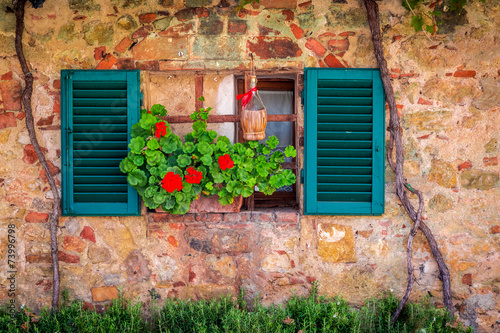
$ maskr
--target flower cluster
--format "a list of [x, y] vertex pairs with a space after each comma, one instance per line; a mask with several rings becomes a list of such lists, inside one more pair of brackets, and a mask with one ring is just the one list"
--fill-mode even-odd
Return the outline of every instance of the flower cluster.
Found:
[[160, 138], [166, 135], [167, 127], [166, 123], [162, 121], [157, 123], [156, 122], [156, 127], [155, 136], [158, 138]]
[[181, 191], [183, 187], [182, 180], [181, 176], [178, 175], [173, 172], [168, 172], [163, 179], [161, 183], [164, 190], [165, 189], [168, 193], [172, 193], [175, 191], [173, 190]]
[[185, 177], [186, 182], [192, 184], [200, 184], [201, 181], [203, 177], [202, 174], [202, 172], [196, 170], [194, 167], [191, 166], [187, 168], [187, 174]]
[[234, 167], [234, 163], [231, 158], [229, 154], [224, 154], [218, 158], [218, 161], [220, 169], [223, 170], [230, 169]]

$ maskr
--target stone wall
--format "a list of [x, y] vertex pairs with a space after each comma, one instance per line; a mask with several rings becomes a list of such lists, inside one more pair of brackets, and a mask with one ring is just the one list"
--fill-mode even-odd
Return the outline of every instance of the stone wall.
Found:
[[[311, 283], [316, 280], [323, 295], [342, 295], [354, 304], [389, 290], [401, 297], [406, 285], [405, 246], [411, 224], [394, 194], [394, 174], [386, 169], [386, 214], [374, 217], [302, 216], [299, 211], [246, 212], [239, 214], [198, 214], [172, 217], [144, 212], [141, 217], [61, 217], [59, 232], [62, 286], [71, 296], [98, 307], [116, 296], [119, 288], [128, 297], [148, 298], [151, 287], [162, 297], [207, 298], [245, 288], [250, 296], [260, 295], [266, 304], [285, 300], [294, 289], [297, 294], [307, 293]], [[146, 2], [135, 0], [48, 0], [41, 9], [26, 9], [24, 49], [35, 78], [33, 104], [37, 134], [56, 177], [60, 179], [60, 70], [65, 68], [106, 69], [138, 69], [188, 77], [206, 73], [205, 95], [217, 112], [226, 113], [235, 103], [219, 83], [250, 68], [248, 53], [254, 52], [258, 69], [284, 73], [310, 67], [376, 67], [365, 11], [356, 0], [263, 0], [236, 13], [234, 0], [158, 0]], [[440, 34], [427, 38], [410, 27], [411, 17], [396, 0], [380, 2], [384, 46], [404, 130], [405, 174], [410, 184], [422, 190], [426, 199], [425, 218], [435, 235], [451, 272], [453, 301], [463, 321], [489, 333], [500, 329], [500, 189], [499, 185], [500, 117], [500, 6], [496, 0], [470, 1], [458, 19], [446, 19]], [[15, 18], [8, 10], [11, 1], [0, 0], [0, 198], [0, 233], [2, 258], [6, 258], [7, 225], [15, 223], [17, 239], [17, 303], [37, 309], [50, 304], [52, 280], [47, 220], [52, 204], [52, 193], [27, 136], [19, 92], [24, 84], [14, 49]], [[428, 246], [420, 234], [416, 237], [414, 259], [417, 282], [411, 297], [415, 300], [430, 293], [437, 306], [442, 306], [440, 279]], [[171, 100], [158, 88], [153, 98], [174, 103], [166, 108], [173, 114], [189, 113], [194, 106], [194, 86], [187, 84], [182, 97]], [[0, 302], [8, 302], [7, 260], [0, 260]], [[318, 237], [320, 232], [339, 235], [336, 239]], [[299, 129], [304, 115], [299, 108]], [[166, 83], [154, 81], [153, 88]]]

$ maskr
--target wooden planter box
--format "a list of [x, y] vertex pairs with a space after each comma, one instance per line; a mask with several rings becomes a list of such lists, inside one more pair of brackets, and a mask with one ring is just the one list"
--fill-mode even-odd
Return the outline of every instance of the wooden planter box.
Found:
[[[235, 197], [233, 203], [225, 206], [220, 204], [218, 201], [218, 196], [214, 195], [209, 197], [205, 197], [202, 195], [200, 195], [199, 199], [193, 201], [188, 212], [189, 213], [236, 213], [240, 211], [243, 201], [243, 197], [241, 196]], [[164, 212], [160, 207], [156, 209], [156, 212]]]

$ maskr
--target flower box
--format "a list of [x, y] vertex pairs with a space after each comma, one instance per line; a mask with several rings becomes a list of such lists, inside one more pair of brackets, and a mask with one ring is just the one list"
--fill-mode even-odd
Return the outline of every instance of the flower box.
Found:
[[[233, 204], [223, 205], [219, 203], [217, 195], [213, 195], [208, 197], [202, 196], [192, 202], [189, 209], [188, 213], [235, 213], [240, 212], [241, 206], [242, 208], [243, 198], [241, 195], [234, 198]], [[159, 212], [166, 212], [159, 207], [154, 211]]]

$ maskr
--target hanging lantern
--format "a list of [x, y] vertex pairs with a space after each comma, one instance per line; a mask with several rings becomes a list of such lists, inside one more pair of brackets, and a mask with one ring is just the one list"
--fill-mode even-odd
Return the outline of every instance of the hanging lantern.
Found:
[[[250, 77], [250, 90], [244, 94], [237, 96], [237, 100], [242, 99], [242, 111], [240, 117], [240, 121], [243, 131], [243, 138], [246, 140], [261, 140], [265, 138], [265, 131], [267, 124], [267, 111], [259, 95], [257, 88], [257, 80], [254, 72]], [[252, 56], [252, 64], [253, 62], [253, 54]]]

